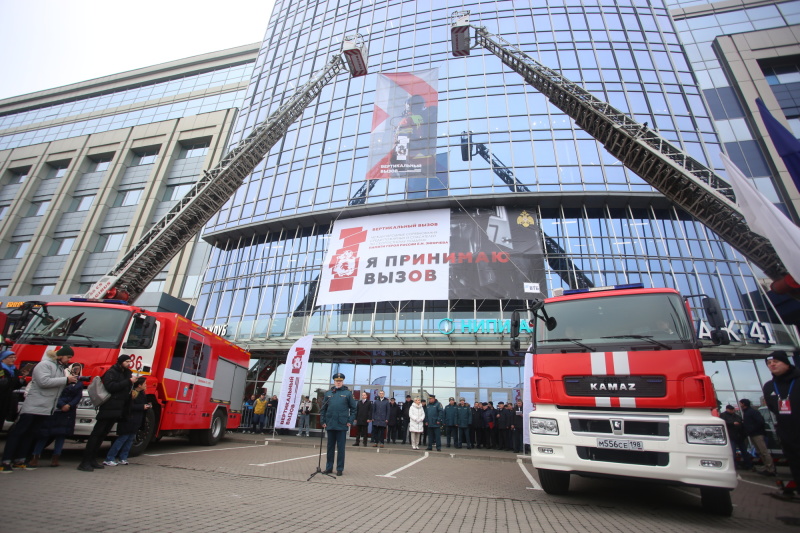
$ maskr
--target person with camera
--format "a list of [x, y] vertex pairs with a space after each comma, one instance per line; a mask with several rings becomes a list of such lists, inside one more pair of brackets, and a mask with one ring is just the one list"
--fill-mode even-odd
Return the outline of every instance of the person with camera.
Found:
[[111, 394], [107, 401], [99, 406], [94, 426], [84, 450], [82, 460], [76, 469], [86, 472], [91, 472], [96, 469], [102, 469], [105, 467], [96, 461], [96, 454], [103, 441], [114, 425], [121, 419], [127, 417], [130, 410], [132, 386], [139, 379], [132, 376], [131, 366], [132, 362], [130, 355], [122, 354], [117, 358], [117, 363], [110, 367], [103, 375], [101, 379], [104, 387]]
[[8, 434], [2, 457], [2, 474], [12, 473], [12, 468], [25, 469], [32, 468], [26, 461], [32, 442], [45, 420], [55, 411], [58, 399], [63, 389], [66, 385], [75, 383], [79, 380], [73, 375], [65, 376], [65, 370], [74, 354], [72, 347], [64, 346], [57, 350], [53, 349], [45, 351], [40, 362], [36, 366], [33, 371], [30, 387], [16, 422]]
[[78, 377], [78, 382], [66, 386], [59, 397], [55, 411], [42, 425], [39, 432], [39, 437], [34, 446], [33, 456], [29, 462], [30, 467], [37, 467], [41, 453], [50, 443], [54, 441], [53, 453], [50, 466], [58, 468], [60, 457], [66, 437], [73, 435], [76, 418], [77, 406], [81, 399], [84, 385], [90, 378], [81, 376], [83, 367], [78, 362], [68, 367], [66, 374]]
[[304, 432], [306, 437], [309, 437], [310, 417], [312, 404], [308, 397], [309, 396], [303, 396], [299, 408], [298, 420], [299, 426], [298, 436], [303, 436]]
[[107, 466], [128, 465], [127, 459], [136, 435], [143, 423], [146, 411], [152, 408], [152, 404], [147, 401], [147, 397], [145, 392], [146, 384], [146, 378], [143, 376], [136, 378], [131, 395], [130, 413], [127, 418], [121, 419], [117, 424], [117, 437], [111, 446], [107, 454], [103, 465]]

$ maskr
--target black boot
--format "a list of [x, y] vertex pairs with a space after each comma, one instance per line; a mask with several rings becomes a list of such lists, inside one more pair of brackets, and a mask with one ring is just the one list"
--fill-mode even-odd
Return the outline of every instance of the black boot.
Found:
[[81, 462], [78, 466], [77, 469], [81, 471], [89, 472], [93, 472], [93, 468], [90, 464], [85, 462]]

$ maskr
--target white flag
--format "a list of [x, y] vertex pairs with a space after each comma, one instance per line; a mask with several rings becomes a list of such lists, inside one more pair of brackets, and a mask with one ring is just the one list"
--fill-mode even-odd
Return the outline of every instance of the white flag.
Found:
[[291, 428], [295, 427], [300, 402], [305, 380], [305, 376], [314, 335], [308, 335], [295, 342], [288, 353], [282, 380], [274, 428]]
[[759, 192], [727, 156], [721, 153], [721, 157], [734, 190], [737, 202], [751, 230], [761, 235], [769, 240], [789, 273], [796, 280], [800, 280], [800, 228], [774, 206], [763, 194]]

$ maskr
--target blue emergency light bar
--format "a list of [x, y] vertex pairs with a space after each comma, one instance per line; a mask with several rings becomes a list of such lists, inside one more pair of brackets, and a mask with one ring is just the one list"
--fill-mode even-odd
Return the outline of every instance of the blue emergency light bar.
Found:
[[582, 293], [595, 292], [614, 290], [620, 290], [643, 289], [644, 285], [641, 283], [634, 283], [630, 284], [623, 284], [611, 286], [595, 287], [591, 288], [573, 289], [564, 290], [563, 295], [569, 295]]

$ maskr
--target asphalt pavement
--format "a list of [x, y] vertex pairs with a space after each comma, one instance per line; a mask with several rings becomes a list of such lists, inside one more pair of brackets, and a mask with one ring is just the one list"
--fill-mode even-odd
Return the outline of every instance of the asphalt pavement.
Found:
[[[165, 438], [125, 466], [109, 467], [89, 474], [76, 470], [83, 444], [67, 443], [59, 469], [48, 467], [50, 457], [46, 454], [39, 469], [0, 475], [0, 496], [4, 510], [0, 519], [0, 531], [26, 532], [56, 529], [61, 533], [129, 529], [137, 531], [254, 531], [277, 532], [352, 531], [508, 533], [518, 531], [598, 532], [621, 531], [652, 532], [731, 531], [800, 531], [800, 505], [771, 498], [775, 480], [745, 471], [733, 495], [734, 511], [730, 518], [707, 515], [700, 507], [699, 490], [627, 481], [573, 477], [569, 496], [550, 496], [542, 491], [529, 457], [496, 450], [443, 448], [441, 452], [414, 451], [408, 445], [388, 444], [383, 448], [355, 447], [349, 438], [343, 477], [315, 474], [319, 462], [320, 438], [230, 433], [215, 447], [192, 446], [180, 438]], [[779, 473], [784, 479], [789, 469], [780, 466]]]

